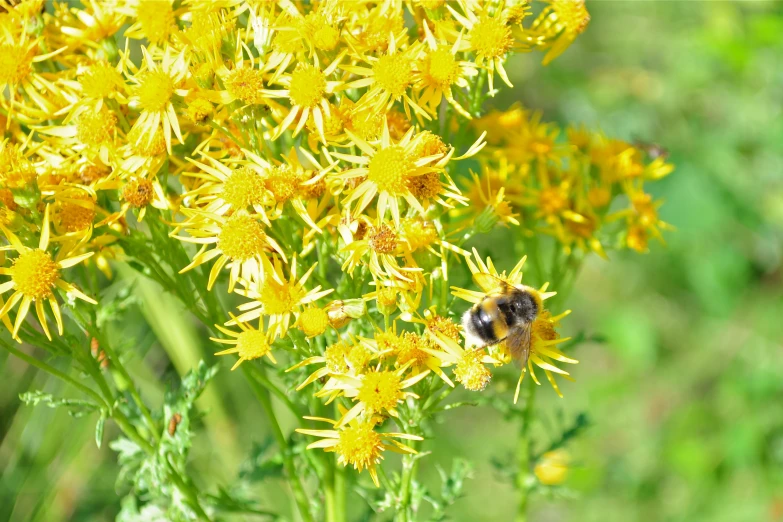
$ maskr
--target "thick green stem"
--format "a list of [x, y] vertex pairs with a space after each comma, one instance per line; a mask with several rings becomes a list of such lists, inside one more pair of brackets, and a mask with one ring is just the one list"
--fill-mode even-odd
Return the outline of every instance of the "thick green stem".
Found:
[[[413, 480], [418, 467], [417, 464], [418, 462], [413, 455], [405, 455], [403, 458], [403, 465], [401, 478], [400, 503], [396, 520], [399, 522], [409, 522], [412, 520], [410, 511], [411, 489]], [[414, 443], [410, 443], [410, 447], [414, 448]]]
[[[254, 393], [264, 409], [269, 420], [275, 438], [280, 449], [283, 460], [284, 467], [288, 476], [288, 481], [292, 489], [295, 500], [301, 517], [304, 522], [313, 522], [313, 518], [309, 508], [309, 503], [301, 481], [298, 476], [290, 447], [286, 438], [281, 429], [271, 402], [269, 392], [264, 388], [251, 376], [248, 380]], [[246, 373], [250, 370], [243, 364], [242, 368]]]
[[523, 411], [522, 424], [520, 429], [517, 452], [517, 474], [516, 485], [520, 495], [517, 508], [516, 522], [527, 522], [527, 508], [529, 499], [530, 487], [530, 483], [529, 479], [531, 450], [530, 437], [529, 431], [533, 413], [536, 388], [535, 384], [532, 378], [527, 378], [527, 391]]

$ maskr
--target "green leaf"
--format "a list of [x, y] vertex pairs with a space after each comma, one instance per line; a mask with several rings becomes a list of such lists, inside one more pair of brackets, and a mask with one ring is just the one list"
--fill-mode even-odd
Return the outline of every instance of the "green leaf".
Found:
[[101, 448], [106, 418], [106, 411], [102, 409], [100, 417], [96, 424], [95, 437], [96, 443], [98, 448]]
[[40, 404], [53, 408], [64, 407], [70, 415], [76, 418], [81, 417], [98, 409], [97, 405], [89, 401], [74, 399], [57, 398], [50, 394], [37, 390], [36, 391], [26, 392], [19, 395], [20, 400], [27, 405], [34, 406]]

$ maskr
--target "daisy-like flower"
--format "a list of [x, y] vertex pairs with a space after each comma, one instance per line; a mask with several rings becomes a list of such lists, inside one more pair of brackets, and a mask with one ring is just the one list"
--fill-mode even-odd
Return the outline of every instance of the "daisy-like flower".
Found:
[[[416, 197], [411, 187], [418, 177], [429, 174], [442, 172], [450, 159], [453, 149], [446, 153], [438, 153], [431, 156], [417, 157], [417, 148], [424, 138], [423, 134], [414, 135], [413, 127], [396, 143], [392, 142], [387, 125], [384, 125], [379, 145], [373, 146], [349, 131], [346, 131], [354, 143], [365, 155], [357, 156], [338, 153], [330, 154], [358, 166], [335, 176], [345, 181], [362, 180], [350, 193], [344, 201], [346, 205], [356, 202], [353, 212], [354, 216], [361, 214], [377, 196], [377, 219], [384, 219], [387, 213], [391, 213], [394, 222], [398, 227], [400, 223], [400, 199], [404, 200], [410, 208], [423, 215], [425, 211], [421, 203]], [[439, 186], [435, 188], [438, 194], [445, 194], [446, 190]]]
[[[421, 268], [414, 266], [401, 267], [396, 259], [401, 253], [399, 236], [395, 226], [390, 223], [373, 223], [366, 219], [367, 230], [362, 239], [353, 241], [341, 249], [348, 254], [342, 266], [342, 270], [351, 275], [358, 265], [365, 264], [375, 278], [385, 279], [390, 278], [396, 278], [406, 281], [413, 282], [410, 272], [419, 272]], [[369, 259], [365, 259], [369, 254]]]
[[136, 216], [139, 221], [143, 221], [149, 206], [160, 209], [167, 209], [169, 204], [162, 187], [157, 177], [148, 178], [135, 176], [123, 181], [115, 178], [103, 184], [101, 188], [118, 188], [120, 192], [121, 205], [119, 210], [109, 215], [96, 224], [96, 228], [108, 224], [113, 224], [125, 217], [126, 213], [133, 208], [137, 211]]
[[545, 66], [563, 53], [581, 33], [585, 31], [590, 21], [590, 16], [585, 5], [585, 0], [546, 0], [549, 4], [540, 13], [526, 33], [534, 44], [543, 49], [549, 49], [542, 62]]
[[[240, 278], [245, 281], [258, 281], [263, 279], [268, 254], [277, 253], [282, 259], [286, 259], [283, 249], [274, 239], [266, 234], [264, 225], [260, 222], [259, 218], [244, 211], [238, 211], [227, 217], [202, 211], [183, 209], [183, 213], [191, 218], [177, 225], [177, 229], [186, 231], [189, 236], [171, 235], [179, 240], [202, 245], [189, 264], [179, 272], [183, 273], [212, 260], [216, 259], [210, 271], [207, 287], [210, 291], [221, 271], [225, 266], [230, 270], [228, 291], [232, 292]], [[213, 244], [214, 248], [208, 249]]]
[[225, 339], [210, 337], [212, 341], [223, 344], [234, 345], [234, 347], [214, 353], [220, 355], [237, 354], [239, 358], [235, 364], [231, 367], [232, 372], [244, 362], [260, 358], [265, 356], [276, 365], [276, 361], [271, 352], [271, 345], [269, 337], [263, 328], [263, 321], [259, 321], [259, 329], [255, 329], [249, 324], [243, 321], [239, 321], [233, 314], [229, 314], [232, 319], [239, 328], [239, 332], [228, 329], [220, 325], [214, 325], [218, 330], [228, 336], [230, 339]]
[[396, 333], [396, 321], [391, 328], [384, 331], [376, 331], [373, 339], [362, 339], [363, 343], [380, 353], [384, 358], [394, 357], [394, 364], [396, 368], [407, 367], [410, 371], [410, 375], [414, 376], [423, 372], [427, 374], [431, 371], [453, 388], [453, 383], [441, 369], [441, 360], [432, 353], [432, 347], [428, 338], [413, 332]]
[[[466, 191], [467, 195], [471, 202], [471, 207], [456, 209], [451, 212], [455, 217], [463, 217], [469, 219], [469, 223], [479, 231], [487, 232], [499, 224], [506, 226], [510, 224], [520, 226], [519, 214], [515, 213], [507, 197], [504, 176], [499, 175], [492, 169], [485, 167], [481, 176], [471, 171], [471, 181]], [[513, 191], [516, 187], [510, 186]]]
[[301, 278], [297, 277], [298, 260], [294, 255], [290, 268], [290, 274], [288, 278], [284, 275], [282, 264], [279, 259], [275, 259], [273, 266], [268, 259], [264, 259], [264, 276], [251, 279], [249, 286], [236, 292], [252, 300], [239, 306], [239, 310], [243, 312], [236, 320], [249, 321], [264, 316], [268, 316], [269, 320], [267, 328], [273, 338], [283, 338], [287, 332], [297, 311], [306, 305], [313, 303], [335, 290], [329, 289], [322, 290], [320, 285], [307, 291], [305, 285], [318, 264], [313, 264]]
[[461, 35], [451, 47], [437, 41], [430, 30], [428, 23], [423, 23], [426, 47], [417, 61], [414, 84], [414, 89], [419, 92], [417, 99], [424, 108], [432, 115], [436, 115], [443, 96], [457, 112], [470, 120], [472, 117], [469, 112], [454, 98], [453, 87], [464, 89], [469, 86], [467, 78], [477, 75], [477, 71], [471, 62], [458, 60], [457, 55], [461, 45]]
[[146, 47], [142, 47], [144, 62], [140, 69], [136, 69], [125, 56], [126, 61], [134, 74], [128, 78], [135, 86], [132, 91], [133, 95], [130, 99], [130, 103], [141, 108], [141, 114], [134, 125], [134, 129], [140, 129], [141, 133], [138, 139], [145, 140], [148, 145], [152, 143], [158, 128], [162, 126], [167, 151], [171, 155], [171, 136], [173, 131], [179, 142], [184, 143], [173, 101], [175, 96], [185, 97], [188, 93], [188, 89], [179, 88], [189, 73], [185, 53], [172, 56], [170, 48], [166, 47], [160, 62], [155, 61]]
[[405, 50], [397, 48], [396, 39], [392, 36], [387, 53], [379, 56], [368, 55], [362, 59], [370, 66], [343, 65], [340, 69], [364, 77], [346, 84], [346, 88], [368, 88], [359, 102], [360, 107], [364, 105], [370, 106], [381, 112], [387, 112], [396, 102], [401, 100], [406, 114], [409, 116], [412, 108], [416, 115], [430, 120], [431, 116], [411, 98], [408, 92], [415, 80], [415, 60], [419, 52], [419, 43]]
[[353, 399], [357, 404], [344, 414], [341, 420], [337, 423], [337, 427], [343, 426], [363, 414], [367, 415], [382, 414], [398, 417], [398, 413], [396, 409], [399, 403], [408, 397], [419, 398], [414, 392], [405, 391], [426, 377], [430, 371], [424, 371], [406, 379], [404, 377], [411, 363], [394, 370], [383, 370], [379, 368], [366, 372], [360, 376], [338, 375], [334, 377], [330, 386], [325, 385], [323, 389], [318, 395], [326, 395], [334, 391], [339, 391], [343, 396]]
[[350, 342], [341, 340], [327, 347], [322, 355], [307, 358], [287, 369], [286, 373], [302, 367], [317, 364], [323, 365], [308, 376], [295, 390], [299, 391], [319, 379], [341, 375], [359, 375], [364, 372], [371, 361], [383, 355], [373, 348], [361, 343], [357, 343], [351, 337]]
[[14, 291], [0, 310], [0, 317], [5, 317], [16, 304], [20, 303], [11, 335], [18, 340], [18, 332], [31, 306], [34, 305], [39, 322], [47, 337], [51, 340], [44, 307], [44, 301], [48, 301], [57, 324], [59, 336], [63, 334], [62, 315], [53, 289], [57, 288], [69, 295], [93, 304], [98, 303], [61, 277], [62, 270], [76, 265], [93, 255], [92, 251], [71, 257], [71, 252], [61, 248], [54, 259], [48, 250], [50, 243], [49, 207], [47, 206], [43, 218], [43, 222], [38, 247], [32, 248], [25, 246], [18, 237], [4, 227], [0, 227], [10, 245], [0, 248], [2, 250], [15, 250], [18, 254], [10, 268], [0, 268], [0, 275], [10, 276], [10, 280], [0, 284], [0, 295], [14, 289]]
[[301, 62], [297, 64], [294, 71], [279, 78], [276, 82], [287, 88], [282, 90], [271, 90], [277, 97], [288, 97], [291, 107], [288, 114], [281, 122], [275, 131], [272, 139], [276, 139], [297, 121], [292, 137], [297, 136], [304, 127], [311, 115], [322, 142], [326, 144], [324, 125], [325, 119], [329, 117], [330, 109], [327, 97], [343, 83], [339, 81], [329, 81], [328, 77], [333, 74], [345, 53], [341, 53], [335, 60], [322, 71], [316, 55], [313, 64]]
[[327, 430], [295, 429], [299, 433], [318, 437], [322, 439], [308, 445], [307, 449], [321, 448], [329, 452], [335, 452], [338, 457], [338, 462], [344, 466], [352, 465], [358, 472], [367, 469], [375, 485], [379, 487], [376, 465], [382, 461], [384, 451], [389, 450], [403, 454], [413, 454], [418, 453], [412, 448], [393, 439], [396, 438], [417, 441], [424, 440], [419, 436], [403, 433], [385, 433], [376, 431], [375, 426], [380, 422], [379, 418], [374, 417], [364, 420], [355, 420], [347, 425], [338, 426], [336, 421], [330, 419], [310, 416], [304, 418], [310, 420], [322, 421], [333, 425], [333, 429]]
[[487, 354], [485, 350], [481, 348], [468, 347], [463, 349], [458, 340], [439, 332], [428, 332], [429, 336], [441, 349], [425, 348], [427, 352], [440, 361], [442, 366], [454, 366], [454, 378], [468, 390], [473, 391], [482, 391], [487, 385], [491, 379], [491, 373], [485, 364], [502, 364], [499, 360]]
[[180, 10], [174, 10], [172, 0], [126, 0], [127, 4], [118, 10], [131, 17], [135, 21], [124, 33], [125, 37], [136, 39], [145, 39], [154, 45], [162, 45], [169, 41], [170, 36], [178, 30], [176, 21]]

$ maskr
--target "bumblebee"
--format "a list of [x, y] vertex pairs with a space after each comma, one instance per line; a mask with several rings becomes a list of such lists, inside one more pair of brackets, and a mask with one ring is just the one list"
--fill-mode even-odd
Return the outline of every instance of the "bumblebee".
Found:
[[491, 346], [504, 341], [512, 357], [524, 367], [527, 363], [530, 352], [532, 326], [542, 306], [541, 299], [537, 292], [527, 287], [517, 287], [487, 273], [475, 273], [473, 279], [480, 288], [493, 288], [483, 299], [464, 314], [462, 320], [463, 327], [468, 336], [479, 346]]

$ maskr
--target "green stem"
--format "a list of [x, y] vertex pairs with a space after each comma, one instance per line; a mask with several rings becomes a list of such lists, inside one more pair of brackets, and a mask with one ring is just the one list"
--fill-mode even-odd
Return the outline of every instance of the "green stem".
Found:
[[[313, 518], [310, 512], [308, 500], [301, 482], [296, 471], [292, 453], [287, 440], [281, 429], [272, 405], [268, 391], [261, 386], [254, 378], [247, 379], [254, 393], [264, 409], [270, 422], [274, 436], [280, 449], [284, 465], [294, 496], [302, 520], [306, 522], [313, 522]], [[247, 365], [241, 365], [242, 369], [248, 373]]]
[[110, 405], [95, 391], [79, 382], [69, 375], [17, 349], [10, 344], [3, 341], [0, 342], [7, 351], [31, 365], [54, 376], [59, 378], [75, 387], [86, 394], [95, 399], [99, 406], [110, 409]]
[[516, 522], [527, 522], [527, 508], [529, 499], [530, 487], [529, 474], [531, 451], [529, 432], [534, 406], [534, 402], [536, 387], [532, 378], [528, 377], [527, 390], [523, 412], [522, 423], [520, 430], [517, 452], [517, 459], [518, 465], [516, 483], [520, 496], [517, 507]]
[[[410, 512], [411, 488], [412, 482], [418, 467], [417, 464], [418, 462], [413, 455], [405, 455], [403, 458], [403, 464], [401, 480], [400, 501], [397, 520], [400, 522], [409, 522], [412, 520]], [[408, 444], [415, 449], [415, 443]]]
[[178, 488], [188, 500], [191, 508], [193, 509], [200, 520], [210, 521], [209, 517], [201, 506], [198, 497], [198, 493], [184, 480], [176, 469], [167, 458], [167, 462], [169, 469], [169, 476]]

